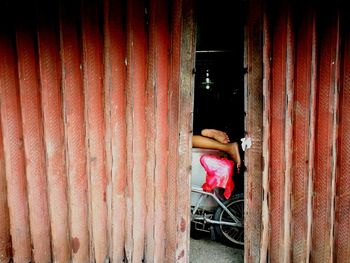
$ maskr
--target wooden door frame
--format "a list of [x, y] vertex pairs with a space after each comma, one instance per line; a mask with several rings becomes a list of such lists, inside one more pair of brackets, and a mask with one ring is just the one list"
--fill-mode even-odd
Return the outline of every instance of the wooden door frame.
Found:
[[265, 262], [267, 254], [268, 234], [268, 202], [267, 198], [268, 190], [268, 153], [263, 151], [268, 143], [268, 111], [264, 110], [264, 105], [266, 102], [265, 91], [269, 82], [269, 47], [267, 39], [268, 33], [266, 29], [267, 25], [264, 15], [264, 9], [263, 0], [250, 0], [248, 4], [248, 11], [247, 22], [245, 30], [246, 34], [245, 41], [245, 66], [247, 69], [247, 73], [245, 77], [245, 127], [246, 137], [252, 139], [252, 147], [245, 152], [244, 158], [246, 167], [245, 176], [245, 226], [245, 247], [244, 262]]
[[[268, 127], [268, 113], [264, 108], [264, 94], [269, 82], [269, 46], [266, 40], [268, 36], [266, 20], [264, 16], [263, 0], [249, 0], [248, 5], [248, 13], [245, 34], [244, 66], [248, 69], [245, 78], [245, 130], [246, 136], [252, 139], [252, 147], [245, 152], [244, 158], [246, 167], [244, 188], [245, 196], [245, 245], [244, 262], [265, 262], [267, 253], [268, 229], [268, 213], [267, 198], [268, 188], [267, 171], [268, 153], [262, 152], [268, 142], [268, 134], [264, 127]], [[190, 222], [189, 206], [190, 196], [191, 158], [192, 117], [193, 105], [194, 77], [193, 73], [195, 58], [195, 35], [194, 0], [184, 1], [181, 40], [180, 106], [179, 119], [179, 157], [178, 182], [185, 181], [189, 184], [177, 196], [179, 203], [183, 205], [181, 211], [186, 218], [183, 222]], [[188, 223], [182, 243], [186, 249], [185, 255], [189, 256], [189, 235], [190, 225]], [[182, 253], [178, 248], [176, 255]]]

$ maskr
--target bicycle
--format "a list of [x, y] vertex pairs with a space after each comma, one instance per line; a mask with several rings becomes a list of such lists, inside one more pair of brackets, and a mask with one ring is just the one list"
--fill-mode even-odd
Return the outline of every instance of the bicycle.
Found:
[[219, 241], [224, 244], [239, 248], [244, 248], [244, 198], [243, 193], [232, 193], [229, 198], [225, 197], [226, 192], [223, 192], [227, 189], [220, 187], [215, 187], [212, 189], [206, 189], [205, 184], [208, 178], [208, 174], [210, 167], [204, 167], [201, 163], [200, 159], [204, 156], [211, 156], [219, 158], [225, 158], [225, 154], [219, 151], [213, 150], [194, 148], [192, 152], [192, 166], [193, 170], [192, 174], [191, 191], [191, 237], [196, 238], [200, 237], [202, 233], [210, 233], [211, 239]]

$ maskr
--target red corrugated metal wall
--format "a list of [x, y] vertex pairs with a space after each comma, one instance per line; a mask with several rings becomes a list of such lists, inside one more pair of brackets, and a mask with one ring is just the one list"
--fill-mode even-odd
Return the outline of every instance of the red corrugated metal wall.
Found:
[[192, 1], [132, 0], [61, 1], [1, 1], [0, 8], [0, 110], [1, 115], [0, 144], [0, 262], [8, 262], [12, 257], [15, 262], [138, 262], [187, 262], [189, 254], [189, 200], [190, 146], [194, 53], [194, 34]]
[[[265, 6], [258, 12], [253, 5], [263, 6], [260, 0], [252, 1], [247, 26], [248, 37], [247, 42], [248, 81], [247, 92], [247, 132], [256, 145], [246, 153], [247, 172], [246, 195], [246, 247], [245, 258], [247, 262], [349, 262], [350, 254], [350, 245], [349, 174], [348, 142], [349, 130], [348, 106], [349, 46], [349, 13], [337, 1], [326, 4], [296, 1], [265, 1]], [[253, 189], [257, 190], [262, 199], [251, 199], [256, 194]], [[257, 40], [250, 38], [253, 33], [258, 34]], [[260, 90], [264, 93], [262, 97], [256, 97]], [[265, 158], [260, 160], [257, 151]], [[261, 249], [257, 253], [257, 241]], [[259, 167], [264, 167], [258, 174]], [[254, 232], [258, 228], [258, 235]], [[259, 162], [265, 166], [259, 166]]]

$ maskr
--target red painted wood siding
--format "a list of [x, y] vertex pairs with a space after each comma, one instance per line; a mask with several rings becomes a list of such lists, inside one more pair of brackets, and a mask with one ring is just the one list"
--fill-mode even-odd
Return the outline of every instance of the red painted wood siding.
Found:
[[0, 111], [1, 115], [0, 144], [0, 262], [8, 262], [11, 258], [16, 262], [123, 262], [189, 262], [189, 182], [191, 142], [194, 47], [193, 2], [189, 1], [133, 0], [62, 1], [15, 2], [1, 1], [0, 52]]
[[[187, 262], [189, 254], [189, 187], [193, 89], [194, 31], [192, 1], [136, 1], [107, 0], [74, 2], [63, 0], [22, 3], [23, 10], [17, 10], [16, 1], [3, 1], [0, 5], [0, 114], [1, 118], [0, 151], [0, 262], [8, 262], [12, 257], [15, 262], [70, 262], [103, 262], [108, 259], [113, 263], [126, 259], [130, 262]], [[246, 262], [346, 262], [350, 258], [349, 165], [349, 64], [349, 16], [344, 8], [335, 3], [327, 6], [299, 6], [295, 3], [276, 4], [271, 1], [250, 0], [246, 38], [246, 65], [248, 69], [246, 80], [247, 135], [253, 138], [253, 147], [246, 152]]]
[[[247, 250], [245, 256], [246, 262], [349, 262], [349, 240], [350, 219], [348, 191], [349, 183], [347, 172], [349, 168], [348, 153], [348, 109], [349, 99], [348, 94], [349, 58], [348, 54], [349, 38], [349, 13], [339, 3], [331, 2], [327, 4], [297, 3], [293, 1], [266, 1], [263, 11], [254, 13], [248, 18], [262, 21], [262, 27], [248, 23], [247, 34], [259, 33], [263, 40], [261, 46], [262, 52], [259, 56], [259, 43], [247, 39], [247, 61], [256, 66], [254, 70], [248, 63], [247, 90], [247, 133], [258, 146], [247, 151], [246, 196], [246, 238]], [[260, 157], [264, 165], [261, 173], [251, 169], [258, 167], [250, 165], [260, 161], [255, 150], [260, 150]], [[264, 96], [256, 103], [264, 105], [260, 108], [249, 107], [256, 99], [256, 95], [261, 88]], [[257, 82], [253, 82], [257, 75], [257, 71], [263, 73], [263, 90]], [[263, 199], [259, 210], [260, 199], [251, 200], [254, 190], [262, 193]], [[255, 239], [259, 234], [252, 232], [257, 229], [260, 234], [260, 253], [256, 253]], [[262, 225], [254, 228], [251, 224], [253, 219]], [[264, 130], [262, 137], [252, 137], [258, 135], [260, 130]], [[263, 120], [251, 116], [262, 114]], [[263, 143], [262, 149], [259, 149], [260, 139]], [[251, 1], [257, 4], [261, 1]], [[260, 56], [260, 62], [255, 57]]]

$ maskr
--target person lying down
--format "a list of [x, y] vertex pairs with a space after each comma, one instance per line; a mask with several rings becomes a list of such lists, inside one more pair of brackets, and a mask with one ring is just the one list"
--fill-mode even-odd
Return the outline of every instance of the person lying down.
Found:
[[219, 130], [213, 129], [201, 129], [201, 135], [193, 135], [192, 140], [192, 146], [196, 148], [201, 148], [219, 150], [227, 153], [232, 159], [234, 161], [237, 168], [237, 173], [241, 172], [240, 171], [241, 165], [241, 159], [239, 151], [239, 146], [237, 142], [230, 142], [229, 136], [224, 132]]

